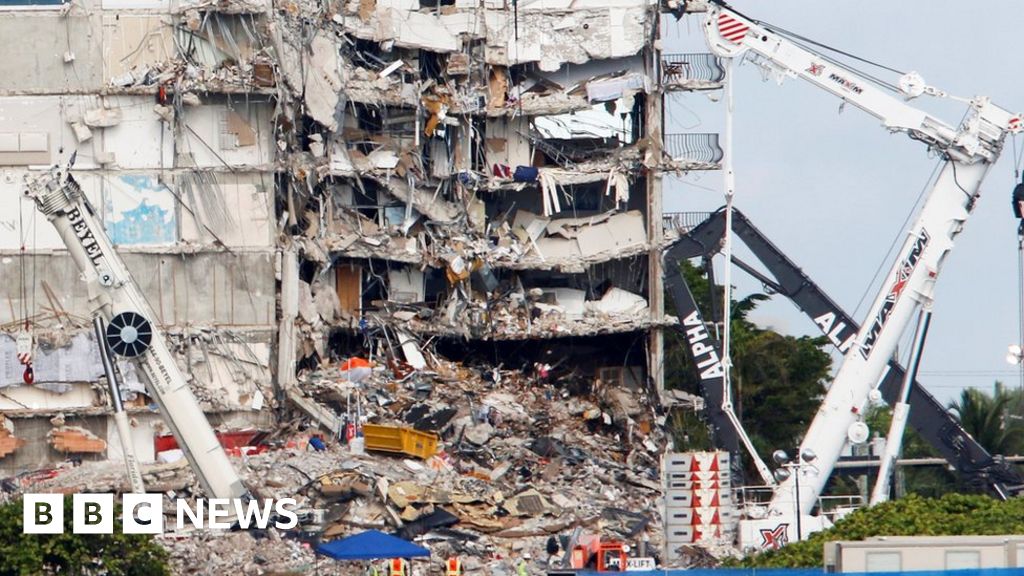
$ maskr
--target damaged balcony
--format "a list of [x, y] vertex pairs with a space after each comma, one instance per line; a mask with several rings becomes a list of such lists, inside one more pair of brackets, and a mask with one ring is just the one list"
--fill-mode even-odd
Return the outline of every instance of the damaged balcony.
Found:
[[721, 64], [721, 59], [709, 53], [674, 53], [672, 54], [663, 54], [661, 62], [661, 79], [662, 87], [667, 91], [683, 90], [687, 91], [710, 90], [722, 88], [724, 83], [725, 71]]
[[719, 135], [715, 133], [669, 133], [664, 136], [665, 152], [675, 167], [682, 170], [717, 170], [721, 168], [721, 163], [724, 153], [719, 144]]
[[663, 226], [666, 233], [674, 233], [678, 235], [685, 234], [700, 224], [706, 221], [712, 214], [711, 212], [664, 212], [662, 216], [663, 218]]

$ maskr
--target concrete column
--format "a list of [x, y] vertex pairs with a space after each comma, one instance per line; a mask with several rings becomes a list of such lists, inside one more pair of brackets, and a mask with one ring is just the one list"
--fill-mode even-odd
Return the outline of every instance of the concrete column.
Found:
[[[652, 85], [657, 87], [646, 100], [645, 120], [646, 136], [652, 144], [647, 163], [647, 237], [649, 246], [648, 257], [648, 298], [651, 321], [657, 324], [664, 322], [664, 307], [662, 245], [664, 237], [662, 195], [663, 174], [660, 168], [663, 137], [663, 104], [664, 93], [661, 88], [660, 73], [661, 51], [656, 45], [659, 34], [655, 33], [655, 41], [648, 49], [648, 70], [652, 77]], [[649, 331], [648, 346], [648, 372], [660, 394], [664, 388], [664, 337], [663, 328], [656, 326]], [[655, 7], [656, 17], [660, 17]]]
[[296, 383], [296, 330], [295, 323], [298, 313], [298, 293], [299, 271], [296, 252], [293, 247], [281, 251], [280, 277], [281, 281], [281, 316], [279, 324], [278, 345], [277, 378], [280, 389], [286, 390]]

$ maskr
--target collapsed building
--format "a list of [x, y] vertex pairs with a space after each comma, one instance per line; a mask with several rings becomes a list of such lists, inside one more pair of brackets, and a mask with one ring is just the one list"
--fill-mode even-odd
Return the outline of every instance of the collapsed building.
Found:
[[[664, 175], [717, 168], [722, 156], [714, 134], [666, 134], [662, 123], [666, 93], [721, 88], [725, 72], [710, 54], [663, 54], [659, 38], [661, 20], [704, 9], [703, 2], [608, 0], [513, 2], [449, 0], [358, 0], [324, 3], [283, 0], [85, 0], [81, 1], [15, 0], [0, 7], [2, 36], [33, 40], [9, 43], [0, 66], [0, 193], [9, 209], [0, 218], [0, 273], [5, 304], [0, 307], [0, 474], [14, 477], [49, 467], [65, 459], [118, 459], [119, 449], [89, 316], [93, 306], [58, 236], [22, 195], [26, 173], [68, 162], [153, 308], [214, 428], [271, 431], [299, 419], [338, 435], [353, 390], [335, 370], [339, 361], [355, 356], [370, 358], [380, 367], [373, 380], [385, 388], [421, 372], [419, 394], [438, 394], [453, 382], [518, 382], [523, 388], [553, 386], [577, 396], [615, 393], [618, 401], [580, 408], [657, 457], [665, 443], [661, 428], [663, 330], [675, 321], [664, 313], [661, 253], [677, 232], [661, 206]], [[136, 452], [144, 463], [156, 461], [170, 436], [131, 365], [122, 363]], [[28, 332], [34, 340], [31, 379], [18, 356], [17, 336]], [[378, 398], [377, 420], [415, 419]], [[432, 427], [451, 436], [454, 411]]]

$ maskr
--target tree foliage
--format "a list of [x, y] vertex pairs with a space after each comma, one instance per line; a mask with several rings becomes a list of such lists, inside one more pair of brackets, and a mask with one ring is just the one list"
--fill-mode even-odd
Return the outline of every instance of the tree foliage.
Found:
[[1024, 534], [1024, 499], [1016, 498], [1003, 502], [986, 496], [958, 494], [953, 493], [937, 498], [924, 498], [916, 495], [858, 510], [838, 521], [831, 529], [814, 534], [804, 541], [793, 543], [781, 549], [753, 555], [731, 562], [732, 565], [747, 567], [821, 567], [823, 563], [823, 547], [826, 542], [841, 540], [862, 540], [874, 536], [898, 536], [987, 535]]
[[113, 534], [72, 534], [72, 501], [69, 495], [64, 502], [64, 532], [60, 534], [23, 534], [22, 500], [16, 500], [0, 506], [0, 576], [14, 576], [24, 574], [59, 574], [127, 576], [169, 575], [166, 551], [155, 542], [151, 536], [121, 533], [117, 521]]
[[1021, 419], [1020, 410], [1021, 403], [1020, 393], [1009, 392], [1001, 383], [996, 381], [992, 395], [975, 388], [963, 389], [959, 400], [950, 403], [949, 408], [956, 415], [964, 429], [976, 440], [992, 454], [1011, 455], [1020, 454], [1024, 445], [1024, 423]]
[[[731, 331], [732, 381], [736, 410], [759, 452], [766, 453], [779, 448], [789, 449], [797, 445], [819, 405], [831, 365], [831, 359], [823, 349], [826, 343], [824, 338], [786, 336], [757, 326], [747, 318], [759, 303], [769, 297], [760, 293], [732, 302]], [[699, 378], [684, 337], [677, 334], [667, 342], [665, 373], [666, 386], [680, 389], [699, 395]], [[680, 270], [687, 282], [706, 321], [712, 321], [713, 298], [720, 310], [723, 291], [719, 286], [712, 290], [709, 282], [701, 270], [687, 262], [682, 262]], [[692, 426], [683, 432], [688, 438], [702, 437], [692, 430]], [[673, 304], [668, 296], [669, 313], [673, 312]]]

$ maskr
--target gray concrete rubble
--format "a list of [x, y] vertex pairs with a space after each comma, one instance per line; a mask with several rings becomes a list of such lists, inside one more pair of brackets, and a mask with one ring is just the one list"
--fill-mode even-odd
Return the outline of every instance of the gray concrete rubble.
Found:
[[[396, 533], [428, 545], [436, 559], [456, 555], [483, 574], [501, 574], [513, 568], [509, 560], [530, 553], [538, 570], [565, 552], [548, 553], [550, 539], [569, 535], [577, 528], [634, 543], [645, 542], [655, 551], [660, 545], [660, 461], [663, 423], [645, 392], [629, 392], [597, 381], [585, 392], [520, 371], [477, 367], [432, 359], [428, 370], [377, 367], [357, 385], [335, 368], [309, 373], [298, 383], [304, 394], [330, 412], [331, 406], [360, 404], [366, 422], [404, 425], [439, 435], [441, 448], [427, 459], [369, 451], [360, 454], [325, 430], [327, 451], [314, 451], [307, 441], [313, 430], [300, 431], [302, 417], [280, 427], [267, 441], [269, 451], [231, 459], [258, 498], [297, 498], [303, 522], [299, 530], [283, 534], [272, 531], [257, 540], [247, 533], [172, 532], [160, 538], [182, 573], [216, 574], [237, 566], [252, 574], [303, 573], [317, 563], [304, 536], [326, 540], [370, 528]], [[119, 463], [96, 461], [12, 479], [19, 491], [127, 491], [127, 481]], [[147, 466], [143, 471], [148, 490], [191, 499], [201, 492], [183, 459], [172, 463]], [[325, 560], [319, 560], [322, 573], [355, 573]]]

